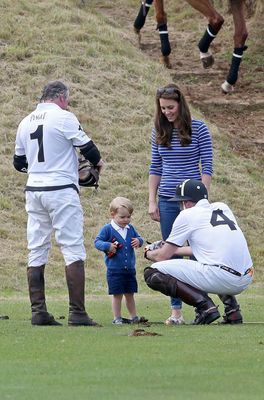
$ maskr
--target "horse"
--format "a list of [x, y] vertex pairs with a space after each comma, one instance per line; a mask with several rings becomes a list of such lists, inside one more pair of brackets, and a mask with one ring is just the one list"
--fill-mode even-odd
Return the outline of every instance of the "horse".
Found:
[[[246, 0], [229, 0], [230, 11], [233, 17], [234, 29], [234, 50], [232, 55], [231, 64], [226, 79], [221, 86], [222, 92], [226, 94], [230, 93], [234, 90], [234, 86], [237, 81], [240, 64], [242, 60], [243, 52], [248, 48], [245, 44], [248, 36], [244, 12], [244, 4]], [[201, 39], [198, 44], [198, 48], [200, 52], [200, 57], [202, 64], [205, 69], [212, 67], [214, 63], [214, 57], [210, 49], [210, 45], [216, 37], [224, 22], [224, 18], [214, 7], [210, 0], [186, 0], [191, 6], [207, 18], [208, 25]], [[153, 2], [154, 3], [157, 25], [157, 29], [160, 35], [161, 49], [162, 56], [161, 61], [167, 68], [171, 68], [170, 58], [171, 48], [169, 40], [169, 36], [167, 26], [167, 15], [164, 9], [164, 0], [143, 0], [136, 18], [134, 22], [134, 30], [138, 37], [140, 43], [140, 31], [145, 23], [146, 17]]]

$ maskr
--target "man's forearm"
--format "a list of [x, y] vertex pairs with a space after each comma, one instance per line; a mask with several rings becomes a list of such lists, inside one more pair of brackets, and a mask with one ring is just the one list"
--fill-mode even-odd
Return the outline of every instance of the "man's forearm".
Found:
[[170, 250], [163, 248], [155, 250], [146, 250], [145, 253], [145, 258], [151, 261], [156, 262], [162, 261], [170, 259], [174, 256], [178, 256], [182, 257], [185, 256], [189, 256], [189, 257], [193, 255], [191, 248], [189, 246], [186, 246], [182, 247], [175, 247], [173, 250], [169, 249]]
[[189, 256], [193, 256], [193, 254], [192, 250], [190, 246], [185, 246], [181, 247], [178, 247], [175, 252], [176, 257], [177, 256], [182, 256], [180, 257], [186, 256], [191, 257]]

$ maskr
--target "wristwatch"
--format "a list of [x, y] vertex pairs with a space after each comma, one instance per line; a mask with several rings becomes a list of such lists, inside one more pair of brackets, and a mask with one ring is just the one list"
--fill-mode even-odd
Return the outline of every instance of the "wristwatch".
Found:
[[147, 256], [147, 252], [151, 250], [150, 249], [146, 249], [144, 252], [144, 258], [148, 259], [149, 260]]

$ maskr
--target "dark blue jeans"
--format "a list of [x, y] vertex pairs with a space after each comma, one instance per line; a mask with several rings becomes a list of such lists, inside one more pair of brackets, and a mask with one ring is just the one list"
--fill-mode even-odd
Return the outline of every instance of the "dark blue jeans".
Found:
[[[160, 227], [161, 231], [162, 239], [165, 240], [168, 238], [172, 228], [174, 221], [180, 212], [180, 206], [179, 202], [175, 202], [175, 201], [172, 202], [168, 201], [170, 197], [160, 196], [159, 197], [159, 203], [158, 203], [160, 215]], [[182, 302], [180, 299], [176, 298], [171, 298], [171, 308], [176, 309], [181, 309], [182, 307]]]

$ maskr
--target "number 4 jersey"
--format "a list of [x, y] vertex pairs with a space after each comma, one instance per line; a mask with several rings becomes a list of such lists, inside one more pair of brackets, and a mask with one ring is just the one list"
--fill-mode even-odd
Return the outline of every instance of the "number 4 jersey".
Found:
[[28, 176], [27, 187], [41, 187], [45, 188], [56, 187], [73, 184], [78, 187], [78, 157], [75, 147], [83, 146], [91, 140], [83, 130], [76, 116], [72, 113], [62, 109], [54, 103], [40, 103], [34, 111], [21, 121], [17, 131], [15, 153], [18, 156], [26, 155], [28, 166]]
[[210, 203], [205, 199], [198, 201], [194, 207], [186, 209], [180, 212], [173, 225], [172, 230], [166, 242], [181, 246], [183, 246], [187, 240], [191, 247], [194, 255], [198, 262], [211, 265], [215, 264], [228, 266], [241, 273], [252, 266], [252, 262], [245, 237], [238, 225], [234, 215], [228, 206], [223, 202]]

